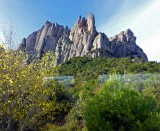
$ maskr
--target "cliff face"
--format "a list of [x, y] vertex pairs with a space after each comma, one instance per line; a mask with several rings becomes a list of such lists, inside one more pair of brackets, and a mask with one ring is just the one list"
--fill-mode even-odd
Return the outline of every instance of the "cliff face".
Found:
[[71, 30], [66, 26], [66, 27], [63, 26], [56, 23], [51, 23], [47, 21], [43, 27], [39, 30], [36, 32], [34, 32], [26, 38], [24, 38], [19, 48], [20, 50], [24, 50], [25, 52], [29, 54], [28, 62], [29, 60], [33, 60], [41, 59], [42, 55], [46, 53], [48, 51], [54, 51], [55, 53], [57, 65], [73, 57], [77, 57], [88, 56], [93, 58], [96, 57], [108, 58], [114, 57], [118, 58], [123, 57], [140, 58], [144, 60], [144, 61], [148, 61], [146, 54], [143, 51], [137, 44], [136, 46], [136, 38], [133, 33], [130, 29], [125, 30], [127, 31], [122, 31], [121, 33], [109, 38], [104, 33], [100, 33], [96, 31], [95, 22], [95, 18], [93, 14], [89, 14], [88, 18], [87, 19], [83, 17], [80, 16], [78, 20]]

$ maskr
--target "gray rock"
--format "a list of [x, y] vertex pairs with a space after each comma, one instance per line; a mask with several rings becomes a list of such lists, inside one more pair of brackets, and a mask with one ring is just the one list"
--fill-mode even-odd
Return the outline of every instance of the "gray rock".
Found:
[[99, 33], [96, 31], [95, 22], [95, 18], [93, 14], [89, 14], [88, 18], [82, 17], [80, 16], [78, 20], [71, 30], [66, 26], [66, 27], [63, 26], [56, 23], [52, 23], [48, 21], [45, 24], [41, 29], [33, 33], [26, 38], [25, 37], [20, 45], [18, 50], [22, 50], [29, 54], [29, 56], [27, 60], [28, 61], [32, 60], [33, 61], [40, 60], [43, 54], [44, 54], [48, 51], [53, 51], [55, 52], [56, 60], [56, 64], [59, 64], [71, 58], [76, 57], [88, 56], [91, 57], [100, 57], [107, 58], [118, 57], [116, 58], [125, 57], [140, 58], [144, 60], [144, 61], [148, 61], [146, 54], [143, 51], [137, 44], [136, 46], [136, 37], [135, 37], [133, 32], [129, 29], [118, 34], [110, 38], [109, 38], [103, 33]]
[[146, 55], [140, 47], [136, 45], [136, 37], [135, 37], [133, 32], [129, 29], [125, 30], [127, 31], [122, 31], [122, 32], [110, 38], [109, 39], [110, 45], [111, 43], [111, 48], [113, 51], [116, 57], [121, 58], [119, 57], [124, 57], [139, 58], [143, 59], [144, 61], [148, 61], [148, 59]]

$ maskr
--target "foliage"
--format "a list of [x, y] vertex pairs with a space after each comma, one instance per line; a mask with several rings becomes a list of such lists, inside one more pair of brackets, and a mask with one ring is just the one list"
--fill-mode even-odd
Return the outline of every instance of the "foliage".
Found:
[[147, 79], [144, 83], [144, 90], [143, 91], [144, 95], [154, 95], [159, 101], [160, 99], [160, 81], [159, 83], [160, 79], [160, 75], [158, 74], [153, 74], [153, 76]]
[[40, 68], [46, 71], [46, 75], [51, 76], [51, 75], [55, 75], [55, 72], [57, 74], [56, 70], [58, 69], [55, 67], [55, 55], [53, 51], [48, 51], [44, 56], [43, 54], [41, 61], [40, 59], [40, 64], [38, 61], [38, 64], [42, 67]]
[[138, 59], [133, 60], [129, 58], [96, 58], [80, 57], [76, 57], [78, 58], [73, 58], [69, 60], [64, 63], [62, 63], [58, 70], [59, 70], [59, 73], [63, 75], [74, 75], [78, 79], [82, 79], [86, 81], [86, 80], [95, 79], [99, 76], [97, 75], [108, 74], [123, 74], [148, 73], [156, 73], [160, 72], [160, 63], [154, 62], [143, 62], [142, 60]]
[[[92, 130], [160, 130], [160, 116], [159, 103], [160, 95], [159, 75], [153, 75], [153, 77], [147, 77], [145, 82], [137, 77], [132, 77], [127, 83], [117, 75], [111, 76], [109, 81], [102, 85], [97, 80], [98, 75], [103, 74], [123, 74], [128, 73], [132, 74], [137, 73], [160, 73], [160, 64], [156, 62], [144, 62], [138, 59], [134, 60], [127, 58], [123, 58], [119, 59], [111, 58], [106, 59], [102, 58], [94, 58], [94, 59], [85, 57], [79, 58], [74, 58], [65, 62], [62, 65], [55, 67], [55, 59], [54, 52], [48, 52], [43, 56], [41, 60], [36, 60], [28, 65], [25, 63], [26, 54], [8, 49], [7, 51], [2, 47], [0, 47], [0, 121], [0, 130], [45, 130], [74, 131], [85, 130], [83, 131]], [[58, 75], [74, 75], [75, 79], [75, 82], [72, 88], [67, 88], [59, 82], [57, 80], [43, 81], [43, 78], [49, 76], [54, 77]]]
[[[122, 83], [119, 82], [119, 81], [115, 81], [111, 80], [113, 81], [109, 81], [102, 86], [102, 89], [99, 90], [99, 93], [97, 93], [93, 96], [88, 99], [84, 108], [84, 117], [88, 130], [118, 130], [130, 130], [137, 129], [141, 130], [144, 129], [146, 123], [147, 123], [151, 122], [159, 117], [156, 117], [156, 116], [159, 110], [159, 107], [157, 102], [155, 98], [151, 97], [144, 97], [142, 94], [135, 90], [127, 87]], [[150, 123], [150, 128], [154, 129], [155, 125], [158, 125], [155, 120], [152, 126]], [[157, 129], [160, 129], [159, 125]]]
[[[43, 81], [43, 77], [48, 75], [50, 70], [43, 67], [48, 67], [45, 65], [50, 65], [44, 59], [38, 63], [30, 64], [25, 66], [25, 55], [21, 52], [17, 52], [10, 50], [5, 50], [1, 47], [0, 62], [0, 80], [1, 78], [0, 85], [0, 130], [6, 130], [4, 129], [11, 130], [37, 129], [39, 128], [48, 122], [54, 122], [58, 119], [62, 119], [63, 116], [59, 117], [61, 113], [67, 112], [68, 103], [62, 99], [65, 99], [65, 91], [61, 88], [62, 86], [54, 82], [50, 85], [44, 85]], [[52, 74], [54, 74], [54, 68], [52, 68]]]

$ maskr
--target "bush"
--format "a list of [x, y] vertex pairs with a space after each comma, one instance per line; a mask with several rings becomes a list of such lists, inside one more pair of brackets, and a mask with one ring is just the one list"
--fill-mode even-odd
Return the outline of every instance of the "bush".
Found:
[[[93, 131], [102, 130], [127, 130], [140, 129], [144, 128], [144, 125], [149, 122], [154, 120], [157, 119], [156, 114], [157, 112], [158, 114], [158, 105], [156, 99], [152, 97], [144, 97], [142, 94], [135, 90], [127, 87], [124, 84], [117, 81], [107, 81], [109, 82], [105, 83], [99, 93], [98, 93], [94, 96], [88, 99], [88, 100], [85, 105], [84, 110], [84, 118], [88, 129]], [[150, 128], [155, 127], [156, 123], [153, 124], [155, 125], [150, 125]]]

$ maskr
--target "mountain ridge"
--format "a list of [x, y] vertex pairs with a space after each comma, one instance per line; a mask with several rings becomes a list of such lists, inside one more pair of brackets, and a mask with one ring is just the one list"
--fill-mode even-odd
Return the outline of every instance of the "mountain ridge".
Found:
[[49, 51], [54, 51], [55, 53], [56, 60], [56, 64], [60, 64], [71, 58], [76, 57], [81, 57], [86, 56], [94, 58], [96, 57], [107, 58], [119, 58], [123, 57], [140, 58], [144, 60], [144, 61], [148, 61], [147, 55], [143, 52], [143, 51], [136, 43], [136, 37], [135, 37], [133, 32], [129, 29], [125, 31], [123, 31], [116, 35], [112, 37], [108, 38], [106, 34], [104, 33], [98, 32], [96, 29], [95, 23], [95, 19], [94, 15], [90, 13], [87, 19], [84, 17], [79, 16], [78, 20], [70, 30], [67, 25], [66, 27], [65, 27], [56, 23], [52, 23], [48, 21], [46, 21], [45, 25], [39, 30], [34, 32], [26, 38], [25, 37], [19, 47], [19, 50], [24, 50], [27, 54], [28, 52], [29, 56], [27, 60], [29, 64], [32, 60], [33, 61], [41, 59], [42, 55]]

